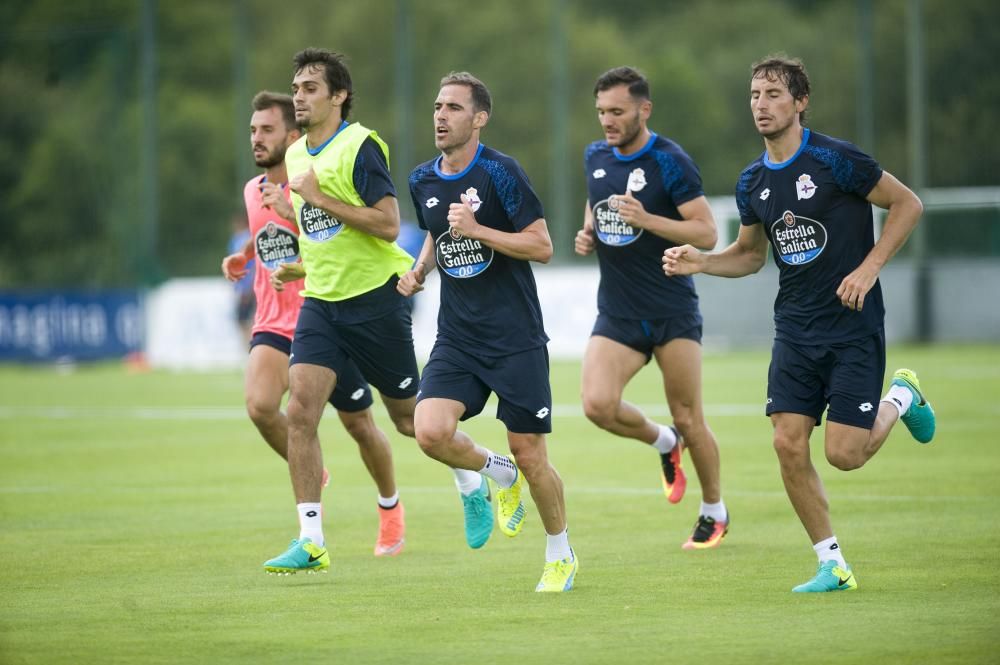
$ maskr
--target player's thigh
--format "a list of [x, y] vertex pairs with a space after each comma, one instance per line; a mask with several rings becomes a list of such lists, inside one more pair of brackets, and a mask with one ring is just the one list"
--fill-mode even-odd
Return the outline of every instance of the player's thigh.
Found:
[[549, 360], [547, 348], [543, 346], [496, 359], [481, 370], [480, 377], [499, 398], [497, 416], [505, 425], [508, 432], [528, 434], [543, 434], [551, 432], [552, 398], [549, 376]]
[[765, 412], [768, 416], [780, 413], [790, 413], [803, 415], [812, 418], [815, 425], [819, 425], [827, 404], [827, 377], [829, 372], [830, 358], [827, 347], [799, 345], [776, 339], [773, 344], [771, 361], [768, 373], [768, 382]]
[[702, 419], [702, 348], [699, 342], [686, 338], [676, 338], [654, 350], [654, 355], [661, 372], [665, 394], [672, 413], [676, 416], [681, 409], [690, 412], [692, 418]]
[[466, 406], [460, 401], [448, 398], [433, 398], [422, 399], [415, 405], [414, 420], [416, 436], [423, 446], [426, 441], [448, 441], [452, 439], [457, 429], [457, 424], [466, 411]]
[[[288, 388], [288, 351], [278, 348], [260, 335], [256, 335], [252, 341], [245, 374], [245, 392], [247, 404], [255, 409], [269, 411], [279, 411], [282, 398]], [[284, 341], [290, 345], [289, 340]]]
[[585, 401], [599, 403], [617, 403], [621, 401], [622, 394], [625, 386], [648, 361], [647, 355], [630, 347], [623, 343], [601, 335], [592, 335], [588, 341], [582, 367], [582, 394]]
[[491, 391], [489, 386], [479, 377], [482, 372], [481, 361], [460, 349], [449, 344], [436, 344], [424, 368], [416, 398], [416, 409], [419, 410], [422, 401], [435, 398], [448, 400], [460, 403], [464, 407], [458, 418], [465, 420], [479, 414], [484, 407]]
[[834, 345], [831, 350], [835, 358], [829, 376], [829, 400], [828, 423], [834, 422], [871, 431], [877, 416], [885, 370], [885, 347], [883, 335], [879, 332], [871, 336]]

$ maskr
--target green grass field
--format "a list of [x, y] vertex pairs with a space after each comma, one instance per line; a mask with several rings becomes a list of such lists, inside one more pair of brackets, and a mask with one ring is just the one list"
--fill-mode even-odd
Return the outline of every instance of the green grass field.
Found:
[[[648, 448], [600, 432], [583, 418], [578, 403], [579, 366], [554, 364], [555, 421], [549, 451], [565, 482], [572, 542], [582, 563], [575, 590], [565, 595], [534, 594], [543, 563], [544, 536], [532, 504], [523, 534], [511, 541], [496, 531], [484, 550], [470, 551], [464, 543], [460, 506], [448, 469], [422, 456], [415, 443], [393, 434], [397, 473], [408, 516], [407, 546], [401, 557], [384, 560], [372, 557], [376, 525], [375, 491], [350, 440], [330, 413], [320, 431], [333, 480], [324, 502], [332, 566], [329, 575], [266, 576], [260, 566], [298, 533], [287, 472], [243, 414], [241, 374], [129, 374], [117, 366], [84, 367], [71, 372], [0, 366], [0, 586], [0, 663], [839, 663], [996, 663], [1000, 657], [1000, 552], [997, 421], [1000, 416], [1000, 347], [892, 347], [888, 365], [916, 368], [939, 416], [938, 438], [928, 447], [914, 443], [900, 424], [880, 453], [863, 470], [839, 473], [822, 459], [822, 431], [813, 436], [814, 459], [827, 486], [836, 533], [859, 578], [859, 592], [802, 596], [789, 589], [813, 575], [816, 557], [784, 494], [762, 409], [767, 363], [763, 351], [709, 355], [705, 361], [705, 401], [722, 453], [724, 496], [735, 520], [728, 538], [717, 551], [681, 551], [698, 510], [699, 488], [688, 460], [690, 487], [682, 504], [669, 506], [659, 489], [658, 460]], [[628, 397], [662, 421], [665, 415], [658, 374], [648, 368], [629, 386]], [[465, 428], [476, 440], [504, 450], [503, 426], [488, 411]]]

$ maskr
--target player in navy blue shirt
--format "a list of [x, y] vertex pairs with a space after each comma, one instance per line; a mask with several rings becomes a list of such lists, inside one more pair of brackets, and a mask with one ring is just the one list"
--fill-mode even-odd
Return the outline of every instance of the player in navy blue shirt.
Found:
[[[428, 233], [414, 268], [400, 279], [397, 289], [406, 296], [421, 290], [428, 272], [439, 268], [441, 292], [437, 339], [422, 374], [415, 416], [416, 439], [426, 454], [456, 469], [456, 480], [464, 506], [467, 543], [475, 549], [487, 543], [493, 524], [488, 478], [499, 486], [497, 520], [504, 535], [515, 536], [522, 529], [525, 512], [520, 492], [526, 479], [547, 534], [546, 565], [536, 591], [566, 592], [573, 584], [578, 563], [568, 541], [562, 480], [547, 459], [545, 434], [551, 432], [551, 397], [546, 335], [529, 261], [549, 262], [553, 251], [541, 205], [520, 165], [512, 158], [480, 144], [480, 132], [490, 118], [492, 103], [487, 86], [470, 74], [461, 71], [444, 77], [434, 107], [435, 143], [442, 155], [413, 169], [408, 182], [420, 226]], [[491, 392], [498, 396], [497, 418], [504, 423], [513, 460], [481, 447], [457, 429], [458, 422], [480, 414]]]
[[[659, 454], [663, 489], [670, 503], [680, 502], [687, 484], [681, 464], [682, 448], [689, 448], [701, 483], [702, 501], [693, 533], [683, 545], [686, 550], [716, 547], [728, 531], [729, 516], [721, 495], [719, 451], [715, 438], [704, 419], [701, 390], [701, 348], [702, 320], [692, 277], [663, 280], [661, 261], [665, 249], [687, 242], [708, 250], [715, 245], [717, 234], [713, 215], [705, 197], [696, 165], [678, 144], [647, 129], [652, 106], [648, 81], [635, 68], [619, 67], [602, 74], [595, 86], [596, 108], [606, 139], [589, 144], [584, 156], [588, 193], [583, 229], [576, 236], [575, 251], [582, 256], [597, 252], [601, 276], [598, 292], [598, 317], [589, 340], [583, 364], [582, 389], [584, 412], [590, 420], [607, 431], [651, 445]], [[621, 397], [626, 385], [653, 356], [660, 370], [674, 426], [657, 424]]]
[[[705, 256], [689, 245], [666, 250], [663, 261], [666, 275], [688, 275], [698, 272], [733, 278], [757, 272], [765, 264], [769, 242], [780, 271], [778, 296], [774, 304], [776, 333], [769, 372], [766, 411], [774, 426], [774, 443], [787, 493], [812, 543], [820, 564], [816, 576], [792, 591], [818, 592], [856, 589], [857, 581], [834, 535], [822, 483], [810, 460], [809, 437], [828, 407], [825, 452], [828, 461], [839, 470], [859, 469], [878, 451], [899, 418], [921, 444], [932, 440], [936, 420], [912, 370], [897, 369], [887, 394], [879, 400], [885, 372], [884, 308], [877, 276], [887, 261], [897, 252], [919, 220], [923, 206], [915, 194], [854, 145], [811, 131], [803, 126], [811, 88], [802, 61], [775, 55], [752, 65], [750, 106], [757, 130], [764, 138], [765, 152], [744, 170], [737, 183], [736, 196], [742, 224], [736, 241], [719, 254]], [[872, 203], [888, 210], [881, 236], [875, 242]]]

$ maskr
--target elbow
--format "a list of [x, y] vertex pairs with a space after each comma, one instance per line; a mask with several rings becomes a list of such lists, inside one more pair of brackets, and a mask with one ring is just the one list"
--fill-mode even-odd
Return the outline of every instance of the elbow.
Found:
[[698, 249], [702, 251], [711, 251], [716, 247], [718, 240], [718, 235], [717, 230], [714, 225], [704, 233], [702, 238], [699, 238], [698, 243], [693, 245]]
[[551, 261], [553, 254], [553, 248], [550, 242], [546, 247], [542, 248], [538, 255], [533, 259], [536, 261], [543, 264], [547, 264]]

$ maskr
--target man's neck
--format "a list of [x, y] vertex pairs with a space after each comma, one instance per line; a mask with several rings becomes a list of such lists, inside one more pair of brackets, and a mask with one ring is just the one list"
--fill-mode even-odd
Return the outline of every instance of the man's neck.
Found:
[[283, 160], [280, 164], [267, 168], [265, 172], [265, 177], [268, 182], [274, 183], [280, 185], [286, 184], [288, 180], [287, 171]]
[[640, 132], [627, 145], [619, 146], [618, 151], [621, 155], [628, 156], [634, 154], [643, 148], [649, 140], [651, 136], [650, 130], [645, 126], [643, 126]]
[[796, 124], [788, 128], [779, 135], [764, 139], [767, 153], [769, 159], [772, 163], [779, 164], [788, 160], [795, 155], [801, 146], [803, 138], [804, 130], [801, 125]]
[[479, 147], [478, 134], [461, 146], [457, 147], [446, 153], [442, 151], [440, 168], [443, 173], [450, 175], [458, 174], [465, 170], [472, 162]]
[[340, 128], [342, 123], [342, 119], [339, 113], [331, 113], [323, 123], [308, 128], [307, 133], [307, 146], [314, 149], [321, 145], [335, 135]]

